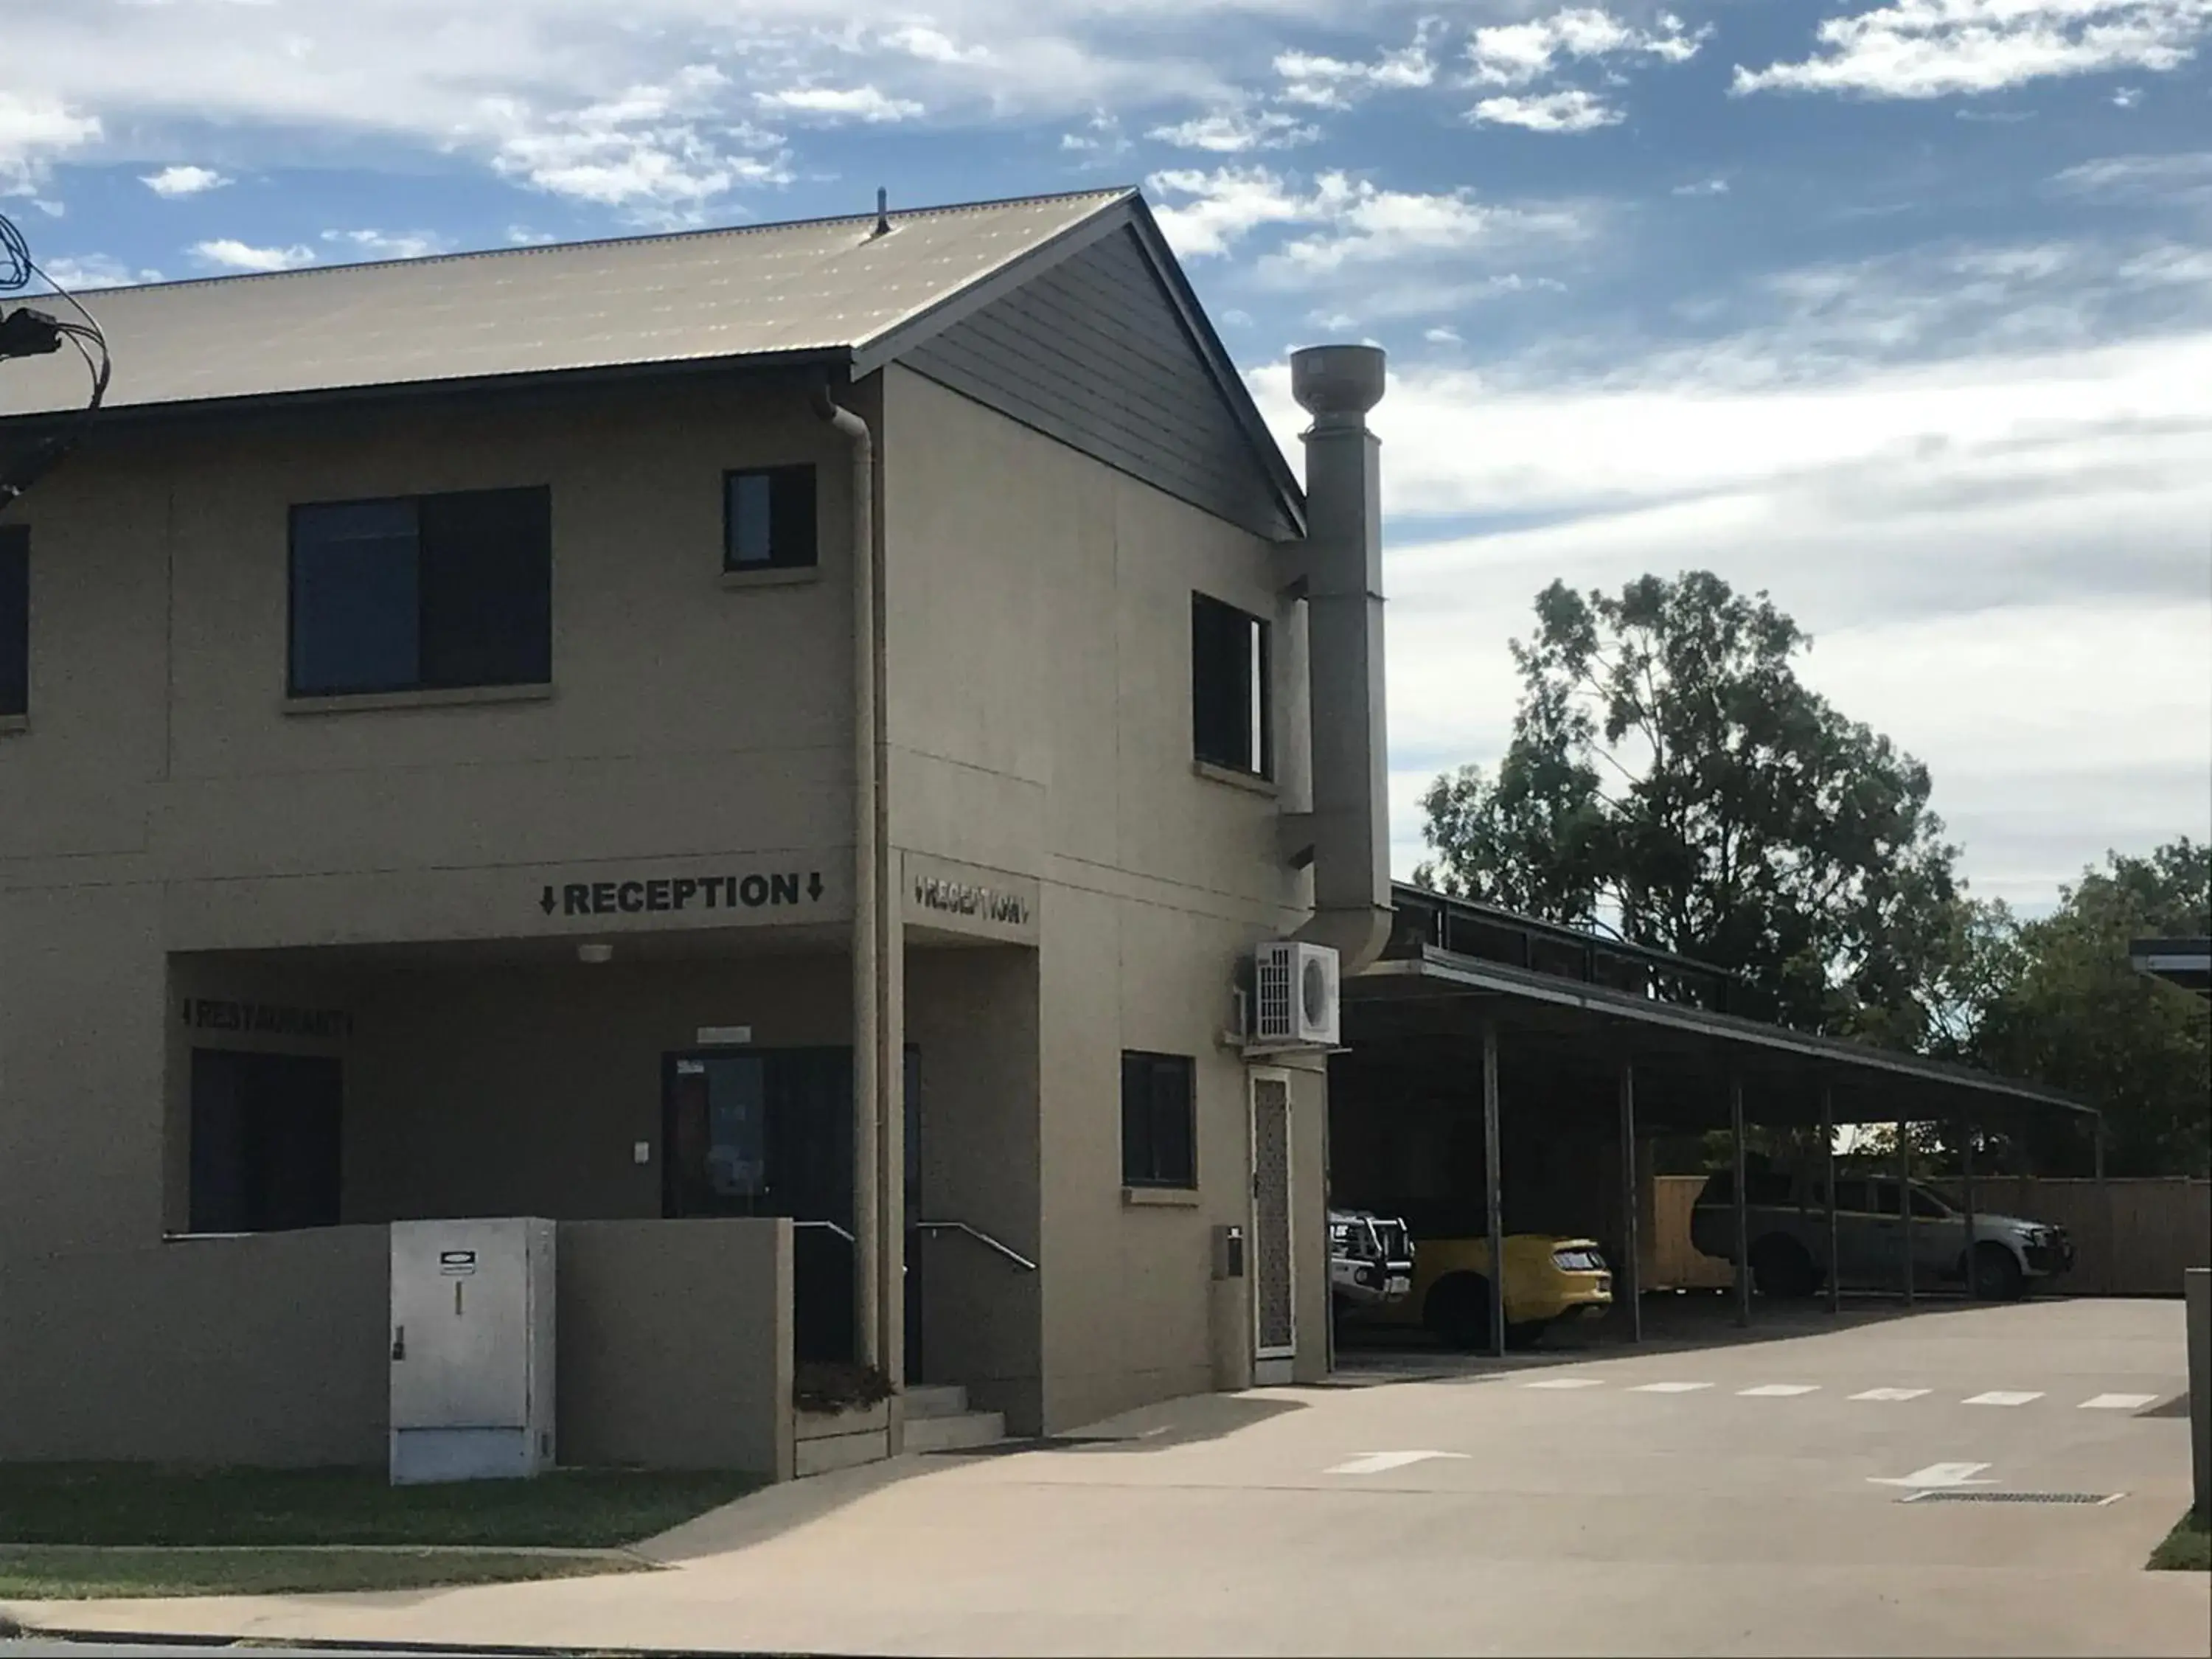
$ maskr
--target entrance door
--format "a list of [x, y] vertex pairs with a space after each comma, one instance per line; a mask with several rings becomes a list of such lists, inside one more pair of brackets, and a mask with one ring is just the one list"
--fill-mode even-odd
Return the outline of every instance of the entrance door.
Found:
[[[854, 1358], [854, 1285], [851, 1056], [848, 1047], [777, 1049], [721, 1049], [668, 1054], [664, 1062], [663, 1190], [665, 1217], [788, 1216], [794, 1221], [794, 1350], [799, 1361], [847, 1361]], [[917, 1055], [910, 1048], [907, 1058], [908, 1200], [912, 1206], [918, 1169]], [[910, 1355], [920, 1319], [919, 1274], [908, 1273], [905, 1304]]]
[[187, 1226], [195, 1233], [234, 1233], [334, 1225], [340, 1220], [342, 1065], [337, 1058], [195, 1048], [191, 1056], [191, 1176]]
[[1251, 1073], [1253, 1203], [1251, 1264], [1255, 1318], [1255, 1358], [1259, 1360], [1285, 1359], [1296, 1353], [1296, 1328], [1291, 1151], [1291, 1103], [1289, 1076], [1285, 1073], [1256, 1071]]

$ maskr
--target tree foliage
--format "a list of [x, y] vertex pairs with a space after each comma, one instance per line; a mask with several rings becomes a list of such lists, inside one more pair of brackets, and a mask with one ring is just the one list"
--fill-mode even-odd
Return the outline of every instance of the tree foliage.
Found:
[[[2079, 883], [2063, 889], [2056, 912], [2016, 927], [2009, 970], [1983, 1006], [1968, 1056], [1996, 1073], [2039, 1081], [2075, 1095], [2106, 1113], [2109, 1172], [2118, 1175], [2212, 1174], [2212, 1017], [2199, 997], [2134, 971], [2128, 947], [2137, 938], [2212, 935], [2212, 848], [2184, 837], [2140, 858], [2109, 853], [2104, 867], [2085, 870]], [[2039, 1166], [2087, 1172], [2077, 1137], [2041, 1147]]]
[[1536, 631], [1511, 647], [1523, 684], [1510, 748], [1493, 775], [1474, 766], [1437, 778], [1423, 800], [1432, 858], [1415, 878], [1438, 889], [1577, 926], [1610, 925], [1628, 940], [1691, 956], [1732, 970], [1764, 993], [1784, 1023], [1916, 1047], [1966, 1041], [1960, 1014], [1981, 963], [1967, 945], [1995, 945], [2003, 918], [1966, 904], [1923, 766], [1803, 685], [1794, 665], [1812, 641], [1762, 592], [1744, 597], [1709, 571], [1668, 580], [1646, 574], [1613, 595], [1553, 584], [1536, 598]]

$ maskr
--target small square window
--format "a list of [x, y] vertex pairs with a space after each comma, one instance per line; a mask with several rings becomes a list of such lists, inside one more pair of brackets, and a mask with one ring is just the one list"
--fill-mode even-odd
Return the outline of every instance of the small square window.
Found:
[[26, 526], [0, 526], [0, 717], [21, 717], [27, 713], [29, 652], [28, 566], [29, 532]]
[[770, 568], [811, 568], [817, 563], [815, 469], [810, 465], [732, 471], [725, 477], [725, 569], [732, 572]]
[[1188, 1188], [1196, 1187], [1194, 1151], [1194, 1061], [1191, 1057], [1126, 1051], [1122, 1057], [1121, 1099], [1124, 1186]]
[[1194, 593], [1192, 602], [1194, 753], [1200, 762], [1261, 777], [1270, 776], [1269, 646], [1267, 624], [1262, 619], [1206, 595]]

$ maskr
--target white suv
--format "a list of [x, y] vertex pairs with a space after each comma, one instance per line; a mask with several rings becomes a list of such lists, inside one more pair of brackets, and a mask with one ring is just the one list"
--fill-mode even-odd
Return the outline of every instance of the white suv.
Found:
[[[1762, 1296], [1808, 1297], [1825, 1286], [1831, 1270], [1824, 1176], [1753, 1171], [1747, 1182], [1748, 1256], [1755, 1287]], [[1838, 1175], [1835, 1267], [1841, 1285], [1894, 1289], [1903, 1283], [1906, 1233], [1896, 1178]], [[2064, 1229], [2013, 1216], [1977, 1212], [1974, 1217], [1974, 1291], [1987, 1300], [2014, 1300], [2070, 1269], [2075, 1255]], [[1966, 1283], [1966, 1216], [1935, 1191], [1917, 1182], [1911, 1184], [1912, 1272], [1917, 1283]], [[1734, 1176], [1725, 1172], [1709, 1177], [1692, 1211], [1692, 1242], [1701, 1253], [1727, 1260], [1735, 1256]]]

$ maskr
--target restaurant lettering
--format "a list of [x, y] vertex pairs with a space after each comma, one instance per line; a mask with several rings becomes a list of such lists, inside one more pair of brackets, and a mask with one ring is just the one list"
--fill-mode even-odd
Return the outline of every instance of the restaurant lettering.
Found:
[[351, 1015], [338, 1010], [306, 1008], [248, 1001], [189, 998], [182, 1005], [184, 1023], [189, 1029], [269, 1036], [342, 1040], [351, 1036]]

